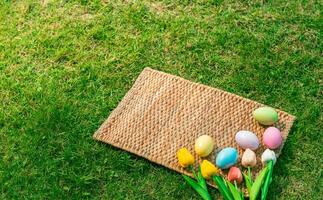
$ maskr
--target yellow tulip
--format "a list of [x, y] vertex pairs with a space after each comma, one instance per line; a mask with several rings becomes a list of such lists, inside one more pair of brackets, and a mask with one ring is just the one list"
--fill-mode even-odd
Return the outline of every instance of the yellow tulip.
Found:
[[189, 152], [187, 148], [181, 148], [181, 149], [177, 151], [177, 156], [180, 166], [184, 167], [184, 168], [190, 165], [193, 165], [194, 163], [194, 159], [193, 155]]
[[202, 176], [206, 179], [210, 179], [213, 175], [215, 175], [219, 173], [219, 169], [212, 164], [212, 163], [207, 160], [203, 160], [200, 166], [201, 168], [201, 172]]

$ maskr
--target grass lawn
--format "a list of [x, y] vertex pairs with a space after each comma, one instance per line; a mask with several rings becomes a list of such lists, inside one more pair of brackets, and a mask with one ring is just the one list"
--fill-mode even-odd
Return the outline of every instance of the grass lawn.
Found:
[[143, 159], [92, 139], [93, 133], [117, 105], [144, 67], [150, 67], [180, 76], [190, 80], [226, 90], [237, 94], [284, 110], [296, 116], [297, 120], [284, 147], [282, 155], [275, 166], [274, 177], [268, 199], [322, 199], [322, 127], [322, 23], [320, 14], [322, 7], [318, 1], [230, 1], [211, 0], [197, 1], [180, 0], [148, 1], [85, 1], [7, 1], [0, 2], [0, 199], [198, 199], [198, 197], [180, 175]]

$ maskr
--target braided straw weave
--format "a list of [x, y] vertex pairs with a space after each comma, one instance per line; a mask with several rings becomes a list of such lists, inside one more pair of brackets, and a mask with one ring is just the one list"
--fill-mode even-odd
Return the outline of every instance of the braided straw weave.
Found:
[[[225, 147], [234, 147], [238, 149], [240, 159], [244, 151], [239, 147], [235, 141], [235, 134], [240, 130], [248, 130], [254, 132], [262, 142], [262, 135], [266, 127], [262, 126], [253, 119], [252, 114], [253, 110], [264, 105], [254, 101], [217, 89], [200, 84], [191, 82], [176, 76], [168, 74], [148, 68], [145, 68], [139, 76], [132, 87], [108, 118], [94, 134], [95, 139], [101, 141], [143, 157], [149, 160], [181, 173], [189, 174], [185, 170], [179, 167], [176, 155], [177, 150], [183, 147], [187, 147], [199, 161], [201, 161], [194, 151], [194, 145], [196, 138], [204, 134], [210, 135], [214, 139], [216, 148], [214, 151], [218, 151]], [[288, 133], [294, 121], [295, 117], [285, 112], [278, 110], [279, 116], [279, 122], [275, 125], [281, 130], [284, 141], [287, 139]], [[264, 149], [263, 145], [256, 151], [258, 162], [256, 170], [258, 172], [261, 167], [260, 161], [260, 157]], [[208, 159], [213, 161], [215, 153], [212, 153]], [[279, 155], [283, 145], [275, 152]]]

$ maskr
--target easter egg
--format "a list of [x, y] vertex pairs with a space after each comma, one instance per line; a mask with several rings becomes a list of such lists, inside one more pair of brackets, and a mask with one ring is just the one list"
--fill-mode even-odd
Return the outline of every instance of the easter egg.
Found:
[[270, 107], [261, 107], [253, 111], [253, 116], [260, 124], [267, 125], [271, 125], [278, 121], [279, 117], [278, 118], [278, 114], [275, 109], [274, 109]]
[[216, 159], [216, 164], [219, 168], [224, 169], [226, 169], [232, 166], [237, 163], [238, 159], [238, 153], [236, 149], [231, 147], [228, 147], [223, 149], [217, 154]]
[[214, 147], [214, 143], [212, 138], [210, 136], [206, 135], [202, 135], [196, 139], [195, 146], [195, 151], [199, 156], [204, 157], [208, 156], [212, 151]]
[[274, 127], [270, 127], [266, 129], [263, 135], [263, 141], [264, 145], [270, 149], [275, 149], [279, 147], [281, 145], [282, 141], [282, 136], [280, 130]]
[[248, 148], [252, 150], [256, 150], [257, 149], [259, 145], [259, 141], [257, 137], [253, 132], [243, 130], [236, 133], [235, 138], [236, 141], [243, 149], [247, 149]]

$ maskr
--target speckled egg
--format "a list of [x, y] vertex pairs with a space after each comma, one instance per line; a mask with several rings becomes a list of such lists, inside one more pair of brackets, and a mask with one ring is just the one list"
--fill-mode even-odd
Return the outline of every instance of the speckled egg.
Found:
[[264, 145], [270, 149], [277, 149], [282, 143], [282, 136], [280, 130], [275, 127], [270, 127], [266, 129], [263, 135], [263, 141]]
[[210, 136], [206, 135], [201, 135], [203, 136], [198, 137], [195, 142], [195, 151], [199, 156], [204, 157], [208, 156], [212, 151], [214, 147], [214, 142], [212, 138]]
[[235, 148], [229, 147], [223, 149], [217, 154], [216, 159], [216, 164], [219, 168], [224, 169], [226, 169], [232, 166], [237, 163], [238, 159], [238, 152]]
[[253, 111], [253, 116], [260, 124], [267, 125], [271, 125], [278, 121], [279, 118], [278, 114], [275, 109], [274, 109], [270, 107], [261, 107]]
[[257, 149], [259, 145], [259, 142], [258, 137], [252, 132], [243, 130], [236, 133], [235, 138], [236, 142], [242, 147], [240, 148], [246, 149], [248, 148], [252, 150], [256, 150]]

